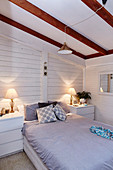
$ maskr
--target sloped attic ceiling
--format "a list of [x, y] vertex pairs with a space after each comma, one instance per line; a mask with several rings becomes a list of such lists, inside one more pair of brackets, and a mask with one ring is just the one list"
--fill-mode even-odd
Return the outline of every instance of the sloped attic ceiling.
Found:
[[[100, 15], [95, 14], [93, 10], [89, 8], [85, 2], [86, 0], [53, 0], [55, 1], [49, 0], [9, 0], [11, 1], [5, 0], [1, 0], [0, 3], [1, 20], [11, 25], [15, 26], [20, 29], [23, 26], [27, 26], [23, 28], [24, 31], [30, 29], [27, 33], [31, 32], [31, 28], [36, 34], [37, 32], [43, 36], [44, 34], [44, 40], [45, 40], [59, 47], [63, 44], [66, 38], [68, 46], [74, 50], [74, 54], [85, 59], [92, 58], [92, 57], [101, 56], [113, 53], [113, 27], [99, 16]], [[108, 0], [104, 8], [104, 12], [107, 11], [108, 17], [110, 13], [110, 20], [113, 21], [113, 0]], [[97, 0], [87, 0], [90, 4], [90, 1], [94, 1], [94, 3], [99, 3], [101, 8], [101, 0], [95, 1]], [[66, 25], [70, 26], [66, 28], [67, 36], [65, 36], [65, 29], [64, 29]], [[14, 21], [18, 22], [16, 24], [12, 24], [12, 19]], [[85, 20], [84, 22], [80, 22], [83, 20]], [[84, 19], [90, 18], [87, 20]], [[101, 14], [105, 15], [105, 13]]]

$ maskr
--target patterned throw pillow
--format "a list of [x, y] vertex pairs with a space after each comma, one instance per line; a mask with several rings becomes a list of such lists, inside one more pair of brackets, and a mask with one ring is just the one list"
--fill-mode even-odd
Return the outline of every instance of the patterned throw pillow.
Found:
[[57, 104], [59, 104], [66, 113], [69, 113], [70, 111], [70, 109], [68, 105], [64, 102], [58, 101], [59, 102], [55, 101], [48, 101], [48, 103], [54, 104], [54, 106]]
[[58, 102], [58, 103], [66, 113], [69, 113], [70, 111], [70, 109], [68, 105], [64, 102]]
[[53, 111], [53, 105], [49, 105], [49, 106], [37, 109], [37, 114], [39, 122], [40, 123], [45, 123], [52, 122], [57, 120], [55, 115]]
[[53, 110], [55, 114], [58, 119], [63, 121], [66, 120], [66, 113], [58, 103], [53, 109]]

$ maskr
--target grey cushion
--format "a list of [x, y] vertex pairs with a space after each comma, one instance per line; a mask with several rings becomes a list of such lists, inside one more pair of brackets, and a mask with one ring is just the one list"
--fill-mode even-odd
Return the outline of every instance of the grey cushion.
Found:
[[69, 113], [70, 112], [70, 108], [69, 107], [66, 103], [62, 102], [57, 101], [59, 102], [55, 101], [48, 101], [48, 103], [55, 103], [59, 104], [66, 113]]
[[49, 106], [37, 109], [37, 114], [39, 122], [40, 123], [45, 123], [52, 122], [57, 120], [55, 115], [53, 111], [53, 105], [49, 105]]
[[38, 109], [39, 108], [38, 103], [34, 103], [36, 104], [24, 105], [24, 110], [25, 120], [28, 121], [37, 120], [38, 118], [37, 119], [36, 109]]
[[62, 102], [58, 102], [58, 103], [66, 113], [69, 113], [70, 112], [70, 108], [69, 107], [66, 103]]
[[53, 109], [53, 110], [55, 114], [58, 119], [63, 121], [66, 120], [66, 113], [58, 103]]

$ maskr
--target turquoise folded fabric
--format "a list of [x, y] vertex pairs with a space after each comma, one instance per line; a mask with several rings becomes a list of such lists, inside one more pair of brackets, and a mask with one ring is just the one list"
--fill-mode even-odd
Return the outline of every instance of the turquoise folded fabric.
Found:
[[100, 127], [92, 126], [91, 125], [90, 131], [98, 136], [100, 136], [107, 139], [113, 140], [113, 131], [109, 130], [111, 129], [106, 129], [101, 126]]

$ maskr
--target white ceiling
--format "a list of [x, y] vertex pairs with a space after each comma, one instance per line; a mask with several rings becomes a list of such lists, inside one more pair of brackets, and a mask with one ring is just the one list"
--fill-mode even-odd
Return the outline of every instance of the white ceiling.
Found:
[[[51, 15], [59, 20], [64, 23], [71, 26], [71, 25], [80, 22], [95, 13], [91, 10], [83, 3], [79, 0], [53, 0], [55, 1], [49, 0], [30, 0], [28, 1], [32, 3]], [[63, 32], [50, 25], [38, 18], [29, 13], [8, 1], [9, 0], [0, 0], [0, 13], [28, 27], [57, 41], [63, 44], [65, 40], [65, 36]], [[99, 16], [95, 15], [95, 16], [84, 22], [80, 24], [73, 26], [72, 28], [96, 43], [107, 50], [113, 49], [113, 28], [100, 18]], [[96, 53], [97, 51], [94, 50], [80, 42], [69, 36], [67, 36], [67, 42], [70, 47], [79, 52], [85, 55]], [[105, 7], [108, 10], [113, 14], [113, 0], [108, 0], [108, 1]], [[97, 1], [101, 2], [101, 0]]]

